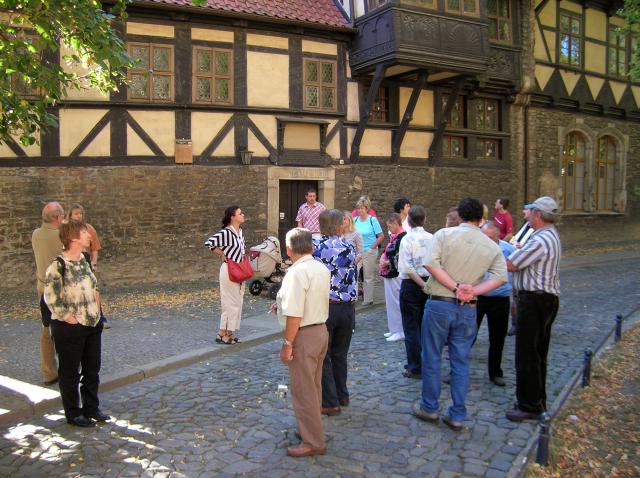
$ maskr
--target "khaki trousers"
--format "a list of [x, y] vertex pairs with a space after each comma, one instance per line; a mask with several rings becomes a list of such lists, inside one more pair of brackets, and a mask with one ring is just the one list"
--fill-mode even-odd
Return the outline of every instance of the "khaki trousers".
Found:
[[43, 376], [43, 381], [47, 382], [56, 379], [58, 376], [58, 372], [56, 360], [56, 354], [53, 339], [51, 335], [50, 328], [48, 327], [41, 326], [40, 343], [40, 365]]
[[301, 436], [303, 443], [314, 448], [324, 448], [324, 433], [321, 419], [322, 391], [321, 387], [323, 362], [327, 351], [328, 343], [328, 333], [325, 324], [300, 328], [293, 343], [293, 360], [288, 364], [290, 376], [292, 403], [297, 424], [297, 429]]
[[220, 330], [236, 331], [240, 328], [240, 324], [243, 302], [243, 298], [245, 286], [245, 282], [240, 284], [230, 281], [227, 267], [227, 263], [223, 262], [220, 268], [219, 277], [221, 305], [221, 309]]
[[378, 270], [378, 252], [376, 248], [365, 251], [362, 255], [363, 279], [363, 301], [365, 305], [374, 301], [374, 282], [375, 276]]

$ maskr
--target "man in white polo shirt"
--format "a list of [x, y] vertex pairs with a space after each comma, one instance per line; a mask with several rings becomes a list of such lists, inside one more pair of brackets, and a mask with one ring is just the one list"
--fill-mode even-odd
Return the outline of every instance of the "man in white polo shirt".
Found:
[[287, 455], [297, 457], [324, 454], [325, 448], [323, 428], [321, 418], [322, 394], [321, 386], [323, 363], [328, 348], [328, 332], [325, 325], [329, 312], [330, 272], [323, 264], [313, 258], [312, 254], [314, 250], [310, 231], [302, 228], [294, 228], [286, 234], [286, 250], [293, 263], [284, 277], [281, 288], [278, 293], [276, 305], [280, 324], [283, 331], [283, 344], [280, 354], [281, 361], [289, 366], [292, 402], [297, 424], [297, 433], [301, 440], [301, 444], [287, 448]]

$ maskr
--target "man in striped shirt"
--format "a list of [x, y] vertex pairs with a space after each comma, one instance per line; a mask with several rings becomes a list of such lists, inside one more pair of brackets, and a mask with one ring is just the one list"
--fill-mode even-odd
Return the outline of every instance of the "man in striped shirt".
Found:
[[320, 231], [319, 216], [326, 208], [323, 204], [317, 201], [317, 192], [313, 189], [309, 189], [305, 195], [306, 202], [299, 207], [296, 218], [298, 227], [306, 228], [311, 232], [314, 239], [320, 239], [321, 237]]
[[518, 328], [516, 336], [516, 385], [517, 407], [505, 415], [509, 420], [518, 422], [527, 419], [533, 419], [546, 410], [546, 383], [547, 357], [551, 335], [551, 328], [557, 314], [559, 305], [559, 265], [561, 254], [561, 245], [558, 233], [554, 225], [558, 211], [558, 205], [552, 198], [544, 196], [537, 199], [531, 204], [524, 206], [529, 212], [527, 220], [534, 231], [522, 248], [518, 249], [509, 256], [507, 263], [508, 270], [514, 273], [514, 288], [518, 290]]

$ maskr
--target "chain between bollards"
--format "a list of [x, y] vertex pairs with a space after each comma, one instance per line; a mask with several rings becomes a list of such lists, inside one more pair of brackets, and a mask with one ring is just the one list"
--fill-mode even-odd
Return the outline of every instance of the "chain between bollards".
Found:
[[588, 347], [584, 352], [584, 361], [583, 370], [582, 383], [582, 387], [586, 387], [590, 385], [591, 371], [591, 362], [593, 354], [591, 350]]
[[536, 463], [542, 466], [548, 466], [549, 446], [551, 430], [551, 416], [545, 411], [539, 416], [539, 434], [537, 451], [536, 456]]
[[622, 336], [622, 326], [623, 318], [621, 314], [617, 314], [619, 315], [616, 315], [616, 320], [615, 335], [614, 342], [617, 343], [621, 340]]

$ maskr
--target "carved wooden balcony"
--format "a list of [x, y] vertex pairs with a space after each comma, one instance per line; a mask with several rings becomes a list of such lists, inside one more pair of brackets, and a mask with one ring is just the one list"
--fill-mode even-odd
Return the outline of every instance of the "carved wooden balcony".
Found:
[[383, 63], [388, 66], [403, 65], [426, 69], [431, 72], [446, 71], [461, 73], [467, 75], [477, 75], [487, 72], [489, 52], [488, 29], [486, 23], [477, 18], [450, 15], [435, 11], [400, 5], [394, 2], [376, 9], [355, 20], [355, 25], [359, 31], [350, 53], [351, 68], [355, 74], [370, 72], [376, 65]]

